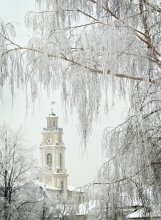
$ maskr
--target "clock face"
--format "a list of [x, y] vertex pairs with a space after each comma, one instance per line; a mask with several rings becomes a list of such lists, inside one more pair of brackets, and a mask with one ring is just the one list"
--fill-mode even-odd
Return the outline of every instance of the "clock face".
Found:
[[46, 141], [47, 145], [48, 144], [52, 143], [52, 139], [51, 138], [47, 138]]

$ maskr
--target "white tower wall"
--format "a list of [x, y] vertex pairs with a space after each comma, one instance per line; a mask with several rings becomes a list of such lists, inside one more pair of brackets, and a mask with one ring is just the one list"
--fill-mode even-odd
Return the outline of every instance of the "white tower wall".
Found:
[[53, 113], [47, 117], [47, 127], [43, 129], [42, 136], [42, 142], [40, 148], [41, 152], [42, 170], [43, 173], [42, 176], [44, 182], [54, 188], [57, 188], [63, 196], [65, 199], [67, 196], [67, 175], [65, 167], [65, 148], [62, 139], [63, 130], [62, 129], [58, 127], [58, 117]]

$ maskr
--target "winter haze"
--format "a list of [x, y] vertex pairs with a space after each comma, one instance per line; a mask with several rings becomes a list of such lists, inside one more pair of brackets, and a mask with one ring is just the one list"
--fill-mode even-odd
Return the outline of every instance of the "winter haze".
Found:
[[[100, 113], [100, 117], [94, 125], [92, 133], [87, 144], [87, 149], [82, 148], [79, 133], [78, 120], [76, 114], [71, 115], [69, 110], [66, 118], [65, 109], [61, 100], [61, 95], [59, 90], [54, 94], [48, 93], [42, 89], [39, 100], [37, 100], [33, 106], [30, 102], [27, 114], [26, 111], [26, 107], [25, 96], [22, 90], [16, 91], [15, 97], [13, 103], [9, 87], [6, 85], [3, 91], [3, 97], [0, 101], [0, 123], [8, 123], [13, 129], [22, 129], [28, 146], [34, 146], [33, 155], [40, 163], [40, 158], [39, 145], [41, 142], [41, 136], [42, 128], [46, 126], [46, 118], [50, 112], [51, 106], [51, 102], [55, 101], [54, 111], [59, 117], [59, 126], [63, 128], [64, 133], [63, 138], [66, 148], [66, 166], [69, 176], [68, 180], [70, 185], [77, 186], [85, 185], [94, 180], [95, 175], [105, 159], [109, 155], [103, 156], [103, 154], [101, 145], [103, 130], [107, 127], [111, 128], [117, 125], [122, 120], [121, 118], [125, 115], [126, 109], [126, 103], [122, 100], [112, 109], [107, 117], [104, 113], [104, 108]], [[17, 25], [17, 41], [25, 42], [31, 36], [28, 30], [24, 28], [24, 15], [30, 10], [34, 10], [34, 0], [23, 1], [17, 0], [12, 1], [6, 0], [0, 0], [0, 10], [1, 18], [6, 22], [12, 22]]]

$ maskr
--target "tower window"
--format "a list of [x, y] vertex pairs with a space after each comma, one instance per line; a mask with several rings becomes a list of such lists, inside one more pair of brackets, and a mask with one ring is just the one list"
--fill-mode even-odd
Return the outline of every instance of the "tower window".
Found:
[[53, 154], [49, 153], [47, 155], [47, 164], [50, 168], [52, 165], [52, 155]]
[[62, 169], [62, 154], [59, 155], [60, 159], [60, 169]]
[[79, 203], [81, 203], [81, 196], [79, 196]]

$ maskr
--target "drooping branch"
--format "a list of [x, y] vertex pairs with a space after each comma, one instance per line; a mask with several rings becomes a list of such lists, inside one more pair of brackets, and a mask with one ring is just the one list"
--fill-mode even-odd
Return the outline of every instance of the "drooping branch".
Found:
[[[104, 71], [100, 69], [94, 68], [84, 64], [74, 59], [69, 58], [62, 53], [61, 54], [60, 56], [57, 56], [53, 54], [48, 54], [48, 57], [51, 58], [61, 59], [68, 62], [69, 63], [73, 65], [75, 65], [80, 66], [80, 67], [85, 69], [92, 73], [99, 74], [105, 74], [113, 77], [125, 79], [129, 80], [140, 81], [146, 82], [152, 84], [160, 85], [160, 82], [159, 82], [155, 80], [150, 79], [140, 76], [133, 75], [129, 75], [125, 73], [113, 73], [109, 70], [108, 70], [104, 73]], [[9, 39], [5, 37], [5, 40], [10, 41], [13, 46], [17, 46], [16, 47], [9, 49], [5, 51], [4, 52], [1, 56], [4, 56], [9, 53], [13, 51], [30, 51], [42, 54], [42, 56], [44, 52], [35, 48], [25, 47], [19, 45], [15, 43]], [[74, 49], [76, 49], [75, 47]]]

